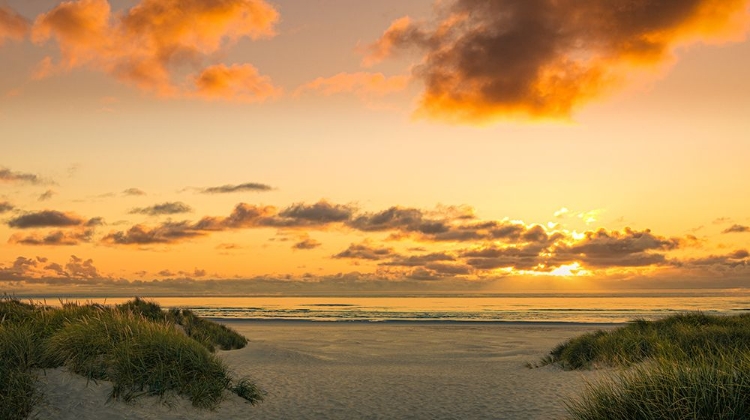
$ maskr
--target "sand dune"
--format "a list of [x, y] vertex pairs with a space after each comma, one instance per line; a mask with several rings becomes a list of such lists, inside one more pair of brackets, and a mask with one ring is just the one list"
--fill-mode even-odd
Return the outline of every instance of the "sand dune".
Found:
[[239, 376], [249, 376], [267, 392], [266, 400], [255, 408], [233, 395], [215, 411], [194, 410], [187, 401], [173, 398], [168, 406], [153, 398], [144, 398], [133, 404], [106, 402], [110, 387], [107, 382], [93, 383], [60, 369], [48, 371], [40, 376], [45, 399], [33, 416], [40, 419], [301, 419], [550, 419], [565, 417], [564, 400], [580, 393], [586, 383], [604, 374], [600, 371], [569, 372], [553, 367], [530, 369], [523, 366], [525, 362], [538, 360], [559, 342], [603, 326], [579, 325], [505, 324], [428, 324], [248, 322], [234, 320], [230, 325], [251, 340], [245, 349], [220, 353], [222, 357]]

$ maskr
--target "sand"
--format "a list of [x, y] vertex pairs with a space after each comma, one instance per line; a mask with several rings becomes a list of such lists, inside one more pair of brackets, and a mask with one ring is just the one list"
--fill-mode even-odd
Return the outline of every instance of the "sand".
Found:
[[228, 324], [251, 340], [245, 349], [218, 353], [237, 375], [250, 377], [267, 392], [266, 400], [256, 407], [235, 396], [229, 398], [215, 411], [196, 410], [188, 402], [178, 398], [166, 405], [155, 398], [143, 398], [134, 404], [106, 401], [111, 386], [105, 382], [93, 383], [59, 369], [40, 374], [40, 385], [45, 396], [33, 417], [41, 419], [335, 419], [552, 419], [565, 417], [565, 401], [581, 393], [586, 383], [606, 375], [604, 371], [565, 371], [549, 366], [530, 370], [523, 364], [537, 361], [558, 343], [582, 333], [612, 326], [569, 324], [430, 324], [275, 322], [232, 321]]

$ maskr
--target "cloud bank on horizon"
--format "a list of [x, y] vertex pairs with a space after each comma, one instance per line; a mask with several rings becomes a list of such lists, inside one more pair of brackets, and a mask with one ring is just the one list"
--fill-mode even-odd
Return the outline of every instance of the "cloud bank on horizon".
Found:
[[[19, 256], [0, 265], [0, 283], [20, 291], [69, 285], [112, 291], [150, 290], [165, 293], [185, 287], [196, 293], [226, 280], [247, 293], [284, 291], [296, 284], [302, 290], [346, 290], [377, 291], [391, 285], [397, 290], [481, 290], [489, 285], [521, 279], [548, 278], [584, 278], [611, 287], [657, 286], [693, 280], [697, 286], [742, 285], [750, 272], [750, 253], [742, 247], [718, 253], [701, 251], [706, 239], [691, 235], [663, 236], [646, 229], [611, 229], [601, 226], [579, 232], [564, 225], [567, 216], [584, 224], [598, 223], [591, 212], [581, 212], [585, 219], [568, 210], [555, 212], [546, 224], [508, 220], [482, 220], [470, 206], [439, 206], [432, 210], [395, 205], [379, 211], [367, 211], [354, 204], [338, 204], [321, 200], [314, 203], [294, 203], [282, 208], [241, 202], [226, 216], [205, 216], [192, 220], [175, 220], [171, 217], [195, 211], [193, 207], [181, 201], [166, 202], [122, 210], [120, 214], [150, 218], [123, 229], [109, 226], [101, 216], [90, 217], [63, 210], [25, 210], [4, 201], [4, 225], [12, 232], [7, 242], [22, 253], [33, 248], [39, 252], [66, 247], [76, 252], [67, 263], [51, 261], [47, 256]], [[275, 231], [280, 241], [294, 240], [286, 253], [315, 253], [325, 260], [345, 262], [352, 270], [348, 272], [275, 276], [257, 276], [243, 279], [212, 274], [204, 267], [191, 270], [169, 267], [153, 272], [139, 271], [117, 277], [95, 266], [93, 259], [76, 257], [90, 247], [164, 253], [183, 244], [199, 244], [210, 237], [252, 230]], [[714, 220], [719, 235], [746, 234], [749, 230], [727, 218]], [[352, 240], [348, 246], [333, 250], [316, 235], [333, 234]], [[256, 190], [265, 184], [246, 183], [217, 187], [216, 193]], [[217, 255], [243, 249], [240, 245], [223, 243], [212, 251]], [[35, 175], [5, 170], [17, 182], [39, 179]], [[127, 200], [130, 194], [120, 198], [112, 193], [109, 200]], [[162, 221], [154, 221], [155, 217], [168, 217]], [[154, 281], [141, 280], [148, 275]]]

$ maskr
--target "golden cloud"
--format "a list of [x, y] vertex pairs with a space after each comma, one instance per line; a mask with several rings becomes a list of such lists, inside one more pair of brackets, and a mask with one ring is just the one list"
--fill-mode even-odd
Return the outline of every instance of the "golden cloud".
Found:
[[534, 118], [568, 118], [575, 108], [603, 94], [624, 81], [628, 73], [637, 68], [653, 68], [672, 61], [674, 48], [689, 42], [720, 42], [739, 39], [747, 32], [750, 16], [747, 12], [749, 0], [690, 0], [668, 1], [646, 0], [583, 1], [501, 0], [494, 1], [456, 0], [441, 9], [437, 23], [430, 24], [405, 18], [395, 21], [377, 42], [370, 46], [364, 64], [371, 65], [404, 49], [413, 48], [425, 52], [421, 62], [415, 69], [415, 77], [424, 81], [425, 87], [416, 115], [458, 122], [485, 122], [493, 119], [518, 115]]
[[[34, 23], [32, 37], [38, 44], [53, 38], [58, 44], [63, 55], [59, 66], [66, 69], [84, 67], [98, 70], [161, 96], [190, 96], [247, 100], [252, 94], [258, 94], [255, 100], [265, 100], [271, 82], [259, 76], [252, 66], [246, 65], [228, 67], [221, 65], [207, 67], [196, 79], [196, 90], [175, 82], [181, 66], [199, 67], [206, 56], [216, 53], [244, 37], [255, 39], [274, 36], [273, 25], [278, 21], [278, 12], [263, 0], [144, 0], [127, 11], [113, 13], [107, 0], [79, 0], [62, 3], [47, 13], [40, 15]], [[219, 89], [205, 81], [222, 69], [233, 77]], [[260, 80], [264, 89], [248, 88], [259, 85]], [[239, 80], [246, 75], [250, 80]]]
[[4, 43], [6, 39], [17, 40], [23, 39], [27, 34], [29, 32], [30, 26], [29, 22], [24, 18], [9, 8], [0, 5], [0, 46]]

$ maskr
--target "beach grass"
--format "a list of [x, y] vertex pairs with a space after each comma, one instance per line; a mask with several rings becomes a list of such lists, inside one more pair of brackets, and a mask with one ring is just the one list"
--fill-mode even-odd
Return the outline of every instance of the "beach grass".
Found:
[[730, 316], [715, 316], [699, 313], [686, 313], [672, 316], [656, 321], [635, 320], [623, 327], [608, 331], [601, 330], [579, 336], [559, 345], [543, 360], [542, 364], [556, 364], [566, 369], [584, 369], [599, 366], [627, 366], [651, 358], [687, 361], [703, 356], [722, 355], [729, 353], [746, 352], [750, 350], [750, 314]]
[[0, 411], [0, 418], [26, 418], [40, 397], [35, 385], [36, 377], [34, 369], [66, 366], [70, 371], [90, 379], [111, 381], [113, 385], [110, 398], [129, 401], [142, 395], [155, 395], [163, 398], [178, 395], [188, 398], [195, 407], [213, 409], [223, 400], [225, 391], [232, 392], [254, 404], [262, 400], [263, 394], [246, 378], [234, 380], [223, 363], [212, 351], [215, 345], [223, 349], [241, 348], [247, 343], [246, 339], [231, 329], [200, 318], [188, 311], [189, 315], [183, 315], [183, 311], [163, 311], [157, 304], [137, 298], [122, 305], [110, 306], [90, 304], [64, 303], [58, 308], [23, 302], [7, 297], [0, 300]]
[[605, 366], [625, 368], [614, 375], [591, 385], [579, 399], [569, 402], [568, 410], [573, 418], [582, 420], [613, 419], [750, 419], [750, 315], [714, 316], [698, 313], [684, 313], [653, 321], [637, 320], [615, 330], [587, 333], [556, 346], [540, 364], [554, 364], [566, 369], [586, 369]]
[[590, 386], [580, 398], [568, 403], [567, 408], [573, 419], [583, 420], [598, 420], [603, 419], [618, 420], [683, 419], [712, 419], [737, 420], [750, 418], [750, 355], [746, 353], [721, 355], [713, 353], [709, 355], [699, 356], [689, 361], [679, 361], [661, 359], [650, 361], [627, 370], [614, 377], [608, 378]]

